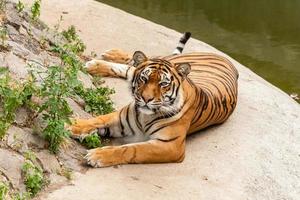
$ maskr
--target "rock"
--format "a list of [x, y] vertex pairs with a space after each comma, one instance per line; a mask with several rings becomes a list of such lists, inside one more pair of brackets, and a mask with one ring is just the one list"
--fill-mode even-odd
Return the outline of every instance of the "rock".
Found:
[[5, 59], [5, 54], [1, 52], [0, 53], [0, 67], [4, 67], [6, 65], [5, 61], [4, 57]]
[[61, 169], [60, 165], [55, 155], [51, 154], [50, 154], [48, 150], [42, 150], [37, 153], [36, 152], [36, 156], [41, 163], [44, 170], [45, 171], [49, 173], [56, 173], [60, 171]]
[[18, 31], [21, 25], [23, 20], [20, 16], [21, 15], [16, 15], [16, 11], [15, 4], [11, 3], [7, 3], [6, 6], [6, 17], [9, 24], [13, 26], [14, 26]]
[[9, 40], [8, 42], [8, 46], [9, 44], [12, 48], [13, 53], [18, 56], [24, 59], [25, 59], [32, 56], [33, 54], [21, 44], [17, 43], [13, 41]]
[[73, 117], [76, 118], [91, 118], [92, 116], [92, 115], [84, 111], [73, 99], [69, 98], [67, 98], [68, 105], [70, 106], [73, 111]]
[[33, 52], [33, 53], [38, 55], [41, 51], [40, 45], [38, 41], [32, 38], [27, 38], [24, 43], [24, 45], [29, 51]]
[[26, 64], [25, 61], [20, 58], [12, 53], [11, 51], [7, 56], [6, 54], [5, 61], [6, 65], [9, 69], [10, 72], [16, 76], [16, 78], [21, 79], [25, 79], [27, 77], [28, 73], [26, 67], [25, 68]]
[[26, 123], [29, 117], [28, 114], [29, 114], [27, 109], [23, 107], [19, 108], [18, 107], [18, 111], [17, 109], [16, 114], [15, 123], [20, 126], [24, 126]]
[[34, 56], [42, 60], [43, 65], [46, 67], [56, 65], [60, 65], [61, 63], [61, 62], [60, 58], [59, 58], [55, 56], [50, 55], [47, 51], [42, 51], [38, 56]]
[[11, 151], [4, 149], [0, 149], [0, 172], [4, 174], [5, 176], [9, 181], [12, 185], [14, 189], [20, 189], [21, 191], [25, 191], [25, 187], [22, 180], [21, 171], [20, 171], [24, 162], [24, 160], [23, 156], [20, 155], [12, 151]]
[[9, 35], [15, 35], [19, 34], [18, 29], [17, 31], [15, 27], [10, 25], [6, 25], [7, 30]]
[[86, 74], [81, 71], [79, 71], [78, 74], [78, 79], [83, 83], [83, 87], [86, 88], [95, 88], [95, 87], [91, 79], [92, 77], [88, 74]]
[[7, 145], [13, 149], [19, 152], [25, 152], [32, 149], [36, 148], [37, 149], [41, 149], [45, 148], [46, 144], [43, 138], [35, 134], [34, 135], [32, 130], [28, 128], [24, 128], [22, 129], [18, 127], [14, 126], [12, 126], [8, 129], [7, 134]]
[[49, 189], [54, 188], [56, 188], [60, 186], [60, 185], [64, 185], [68, 180], [66, 177], [53, 173], [51, 173], [48, 178], [50, 182], [51, 185]]
[[59, 161], [63, 164], [63, 166], [69, 169], [80, 172], [84, 172], [88, 169], [87, 168], [83, 159], [83, 157], [86, 153], [86, 149], [76, 142], [74, 141], [73, 145], [72, 145], [65, 149], [61, 149], [59, 153], [58, 152], [58, 157]]
[[47, 39], [48, 40], [50, 45], [53, 45], [58, 44], [62, 42], [66, 42], [65, 38], [60, 35], [59, 35], [54, 31], [50, 29], [51, 30], [48, 30], [46, 31], [44, 36], [46, 40]]

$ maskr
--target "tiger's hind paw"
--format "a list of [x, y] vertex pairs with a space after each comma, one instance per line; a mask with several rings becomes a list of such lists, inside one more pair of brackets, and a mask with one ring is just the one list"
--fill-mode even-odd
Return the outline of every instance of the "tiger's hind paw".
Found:
[[85, 66], [84, 67], [88, 73], [92, 75], [109, 76], [111, 73], [111, 64], [108, 62], [103, 60], [99, 60], [93, 59], [93, 60], [86, 62]]
[[105, 52], [101, 55], [103, 60], [104, 60], [108, 61], [122, 64], [126, 64], [130, 61], [132, 56], [131, 56], [127, 53], [122, 50], [118, 49], [112, 49], [110, 50], [109, 50]]

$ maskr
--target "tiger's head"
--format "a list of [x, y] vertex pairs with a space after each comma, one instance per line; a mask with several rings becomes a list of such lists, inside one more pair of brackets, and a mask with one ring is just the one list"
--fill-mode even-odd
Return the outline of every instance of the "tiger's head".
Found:
[[138, 108], [140, 112], [147, 114], [155, 114], [157, 113], [165, 115], [172, 115], [176, 113], [181, 109], [184, 102], [184, 98], [182, 86], [182, 82], [185, 80], [191, 69], [191, 66], [187, 63], [177, 64], [175, 65], [164, 59], [152, 58], [154, 59], [148, 59], [145, 54], [140, 51], [136, 51], [133, 56], [134, 65], [136, 69], [132, 78], [132, 93], [135, 100], [135, 103]]

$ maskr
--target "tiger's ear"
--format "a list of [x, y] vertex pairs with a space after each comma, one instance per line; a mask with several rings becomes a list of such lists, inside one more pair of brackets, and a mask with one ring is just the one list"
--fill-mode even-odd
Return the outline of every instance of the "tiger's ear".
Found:
[[134, 64], [132, 64], [136, 67], [140, 64], [148, 60], [148, 59], [144, 53], [140, 51], [135, 51], [134, 55], [133, 53], [133, 58]]
[[175, 67], [176, 71], [177, 69], [178, 74], [184, 78], [190, 73], [191, 69], [191, 65], [188, 63], [182, 63], [175, 65]]

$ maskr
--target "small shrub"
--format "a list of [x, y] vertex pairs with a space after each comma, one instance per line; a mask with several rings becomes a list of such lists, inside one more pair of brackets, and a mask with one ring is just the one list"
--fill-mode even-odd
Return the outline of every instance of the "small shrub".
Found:
[[30, 194], [26, 192], [22, 193], [18, 193], [14, 194], [12, 199], [15, 200], [30, 200]]
[[[1, 110], [0, 115], [0, 138], [3, 138], [7, 129], [14, 120], [16, 110], [21, 106], [25, 105], [35, 111], [33, 117], [36, 117], [41, 112], [46, 125], [42, 132], [44, 137], [49, 143], [49, 150], [53, 153], [57, 153], [62, 142], [69, 137], [70, 132], [65, 129], [65, 124], [69, 124], [72, 111], [65, 99], [74, 97], [78, 95], [85, 100], [86, 104], [85, 110], [96, 115], [110, 113], [113, 109], [113, 104], [109, 97], [114, 91], [104, 87], [100, 87], [96, 89], [85, 89], [77, 77], [79, 70], [82, 70], [83, 64], [77, 55], [84, 51], [85, 47], [76, 32], [74, 26], [72, 26], [61, 34], [68, 40], [68, 44], [57, 44], [52, 47], [52, 51], [58, 54], [61, 59], [61, 65], [48, 67], [46, 71], [42, 72], [32, 70], [27, 81], [20, 83], [11, 80], [6, 69], [0, 67], [0, 106]], [[32, 18], [35, 19], [40, 15], [40, 0], [36, 0], [31, 8], [32, 14]], [[98, 142], [94, 135], [91, 140], [88, 140], [89, 146], [95, 146], [100, 145], [100, 139]], [[30, 101], [33, 95], [41, 99], [43, 103], [39, 106]], [[36, 85], [37, 75], [39, 76], [42, 82]]]
[[68, 42], [68, 44], [65, 44], [65, 47], [72, 51], [73, 53], [77, 54], [81, 54], [86, 48], [86, 47], [82, 41], [79, 37], [74, 26], [72, 24], [67, 30], [63, 31], [62, 30], [62, 34]]
[[32, 152], [28, 152], [24, 154], [26, 159], [25, 162], [22, 167], [22, 172], [24, 176], [24, 181], [26, 188], [27, 192], [29, 193], [31, 197], [35, 196], [42, 188], [44, 184], [44, 178], [42, 169], [37, 165], [34, 163], [36, 163], [36, 159], [33, 153]]
[[23, 11], [25, 7], [23, 3], [19, 0], [16, 6], [16, 8], [18, 12], [19, 13]]
[[35, 0], [32, 6], [31, 7], [31, 17], [33, 21], [34, 19], [34, 21], [38, 19], [40, 15], [40, 8], [41, 0]]
[[87, 136], [83, 139], [82, 144], [88, 148], [88, 149], [100, 147], [102, 146], [101, 144], [101, 140], [97, 133], [92, 133], [94, 134], [91, 134]]
[[59, 174], [65, 177], [69, 180], [72, 180], [73, 174], [71, 169], [66, 168], [62, 168], [61, 172], [59, 172]]
[[8, 192], [8, 188], [9, 190], [8, 184], [7, 186], [4, 182], [0, 182], [0, 200], [4, 200], [7, 198]]
[[81, 87], [82, 88], [77, 87], [79, 88], [76, 88], [76, 94], [80, 96], [85, 102], [86, 103], [85, 107], [85, 111], [91, 113], [95, 115], [101, 115], [109, 113], [113, 111], [114, 110], [113, 106], [113, 102], [111, 100], [109, 96], [114, 93], [114, 90], [104, 87], [99, 87], [95, 89], [89, 88], [85, 89]]
[[0, 33], [1, 45], [4, 46], [5, 46], [5, 41], [7, 40], [8, 36], [8, 32], [6, 27], [5, 26], [1, 26], [0, 29]]
[[2, 12], [5, 10], [6, 4], [6, 0], [1, 0], [0, 3], [0, 15], [1, 13]]
[[93, 84], [97, 87], [99, 86], [100, 87], [104, 82], [101, 78], [100, 76], [93, 76], [92, 80]]
[[67, 102], [66, 98], [71, 95], [71, 88], [64, 72], [65, 69], [59, 66], [53, 66], [48, 68], [47, 72], [47, 76], [44, 80], [41, 87], [39, 96], [46, 100], [40, 108], [39, 112], [42, 113], [44, 110], [43, 116], [43, 120], [45, 120], [47, 124], [46, 128], [43, 130], [43, 134], [46, 140], [49, 141], [49, 150], [53, 153], [57, 153], [60, 145], [64, 139], [68, 137], [70, 133], [64, 127], [65, 123], [70, 123], [69, 117], [73, 113]]
[[15, 113], [18, 108], [24, 105], [28, 102], [31, 97], [32, 93], [34, 89], [33, 84], [33, 82], [29, 81], [25, 83], [21, 84], [16, 83], [15, 81], [11, 79], [7, 70], [2, 69], [2, 75], [0, 71], [0, 100], [2, 112], [0, 114], [0, 139], [2, 139], [5, 134], [6, 131], [15, 118]]

